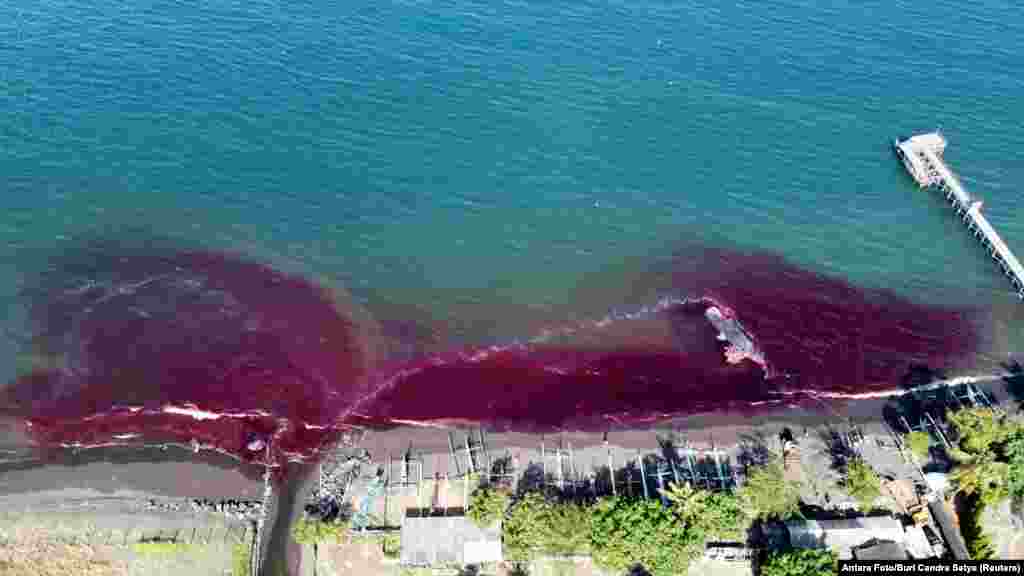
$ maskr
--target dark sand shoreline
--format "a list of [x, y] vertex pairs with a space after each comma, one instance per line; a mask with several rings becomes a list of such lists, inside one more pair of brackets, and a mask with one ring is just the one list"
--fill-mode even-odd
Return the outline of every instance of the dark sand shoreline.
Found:
[[[261, 499], [262, 467], [243, 464], [228, 456], [205, 450], [197, 454], [179, 448], [135, 450], [119, 448], [97, 448], [73, 454], [68, 450], [48, 461], [0, 462], [0, 495], [67, 489], [91, 490], [105, 494], [126, 490], [172, 497]], [[892, 399], [885, 397], [848, 400], [830, 400], [762, 411], [720, 412], [668, 419], [641, 426], [619, 427], [611, 423], [606, 431], [565, 431], [546, 434], [519, 432], [487, 432], [489, 449], [498, 451], [522, 448], [533, 449], [543, 441], [554, 443], [560, 440], [581, 448], [603, 445], [606, 439], [611, 447], [645, 451], [656, 446], [655, 433], [673, 432], [693, 446], [726, 446], [738, 443], [742, 437], [757, 433], [766, 437], [788, 427], [795, 429], [851, 423], [881, 423], [884, 406]], [[382, 462], [387, 455], [398, 457], [411, 447], [419, 454], [448, 454], [448, 431], [467, 430], [478, 426], [412, 426], [407, 425], [383, 430], [367, 430], [358, 447], [368, 450], [373, 461]], [[19, 431], [9, 421], [0, 426], [0, 449], [25, 450], [28, 446]], [[977, 384], [1005, 405], [1013, 405], [1014, 397], [1005, 378]], [[7, 458], [0, 452], [0, 460]]]

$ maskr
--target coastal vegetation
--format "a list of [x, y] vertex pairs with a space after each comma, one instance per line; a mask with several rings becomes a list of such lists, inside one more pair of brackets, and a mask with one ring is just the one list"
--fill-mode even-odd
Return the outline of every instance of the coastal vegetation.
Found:
[[830, 549], [790, 549], [769, 554], [762, 566], [760, 572], [761, 576], [829, 576], [837, 573], [836, 556]]
[[690, 561], [700, 555], [707, 540], [745, 539], [745, 532], [751, 518], [735, 495], [698, 489], [686, 484], [673, 484], [661, 493], [665, 500], [624, 497], [608, 497], [584, 504], [560, 501], [556, 497], [538, 492], [527, 492], [512, 503], [504, 517], [503, 532], [506, 558], [514, 562], [526, 562], [542, 556], [564, 556], [588, 553], [599, 568], [622, 573], [638, 565], [654, 576], [685, 573]]
[[996, 555], [991, 538], [983, 529], [981, 518], [986, 507], [979, 495], [975, 493], [962, 499], [959, 514], [960, 529], [972, 559], [991, 559]]
[[478, 486], [472, 493], [466, 515], [478, 526], [485, 527], [492, 525], [502, 517], [508, 507], [511, 495], [507, 489], [486, 484]]
[[966, 496], [977, 496], [983, 505], [998, 503], [1009, 496], [1019, 500], [1024, 496], [1018, 471], [1024, 470], [1024, 425], [986, 408], [974, 408], [951, 412], [946, 416], [956, 431], [957, 441], [950, 454], [956, 463], [950, 478], [958, 492]]
[[1017, 508], [1024, 502], [1024, 424], [987, 408], [972, 408], [951, 412], [946, 416], [956, 432], [956, 443], [950, 452], [955, 464], [950, 476], [951, 482], [957, 491], [961, 533], [973, 558], [982, 559], [993, 557], [994, 551], [990, 536], [983, 529], [981, 518], [987, 506], [999, 504], [1009, 497]]
[[881, 481], [877, 473], [861, 458], [854, 458], [846, 463], [846, 473], [844, 481], [844, 486], [846, 490], [858, 503], [862, 511], [866, 512], [872, 509], [876, 500], [881, 495]]
[[713, 539], [722, 540], [743, 540], [751, 519], [744, 509], [738, 497], [734, 493], [716, 492], [694, 488], [689, 483], [681, 484], [672, 484], [662, 493], [672, 505], [684, 522]]
[[776, 458], [761, 466], [750, 468], [743, 486], [736, 492], [740, 502], [748, 516], [762, 520], [776, 519], [781, 520], [800, 515], [800, 488], [798, 483], [786, 479], [781, 461]]
[[555, 497], [537, 492], [527, 492], [515, 501], [508, 510], [502, 524], [505, 554], [508, 559], [515, 562], [525, 562], [542, 555], [562, 556], [576, 554], [585, 554], [589, 552], [590, 521], [591, 517], [588, 508], [580, 504], [560, 501]]
[[912, 431], [904, 436], [904, 443], [915, 457], [922, 460], [927, 459], [929, 453], [930, 441], [930, 437], [927, 432], [919, 431]]
[[619, 573], [624, 573], [639, 564], [646, 572], [654, 576], [667, 576], [686, 573], [689, 564], [702, 550], [704, 534], [701, 527], [687, 522], [678, 506], [665, 506], [658, 500], [611, 498], [600, 500], [593, 510], [591, 535], [593, 560], [597, 566]]

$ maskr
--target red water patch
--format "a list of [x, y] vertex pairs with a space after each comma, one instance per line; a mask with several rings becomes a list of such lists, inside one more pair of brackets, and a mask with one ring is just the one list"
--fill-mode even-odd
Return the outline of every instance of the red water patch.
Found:
[[[615, 350], [562, 346], [554, 350], [541, 346], [503, 348], [497, 353], [470, 351], [456, 357], [439, 355], [405, 366], [387, 387], [357, 410], [366, 424], [377, 425], [393, 422], [459, 420], [521, 430], [563, 428], [602, 429], [611, 424], [632, 425], [675, 416], [714, 411], [758, 410], [826, 395], [896, 390], [910, 370], [926, 367], [939, 371], [970, 358], [979, 346], [973, 311], [921, 305], [888, 291], [860, 289], [840, 279], [802, 269], [773, 254], [743, 252], [699, 247], [679, 253], [671, 262], [672, 300], [691, 299], [689, 304], [671, 306], [646, 321], [666, 322], [671, 339], [638, 347], [625, 341]], [[734, 366], [724, 361], [725, 342], [717, 341], [702, 311], [712, 304], [738, 320], [764, 357], [765, 367], [746, 361]], [[584, 331], [600, 331], [597, 323]]]
[[671, 349], [614, 351], [549, 350], [526, 353], [505, 351], [480, 361], [456, 360], [441, 366], [429, 366], [399, 379], [348, 421], [356, 424], [379, 426], [405, 421], [423, 422], [453, 420], [485, 423], [493, 428], [523, 431], [540, 431], [567, 427], [602, 430], [612, 425], [630, 424], [656, 415], [672, 415], [742, 407], [771, 398], [772, 385], [763, 380], [760, 368], [748, 362], [734, 367]]
[[[139, 433], [150, 439], [210, 444], [252, 461], [267, 457], [263, 450], [248, 450], [254, 440], [270, 441], [272, 462], [313, 457], [347, 425], [390, 426], [402, 422], [464, 421], [512, 430], [601, 429], [699, 412], [760, 409], [823, 392], [853, 393], [894, 388], [912, 364], [943, 368], [973, 352], [978, 340], [968, 311], [922, 306], [888, 292], [861, 290], [837, 279], [803, 270], [776, 256], [703, 248], [680, 254], [672, 263], [671, 301], [709, 297], [740, 322], [772, 370], [750, 362], [726, 363], [725, 346], [702, 313], [710, 301], [660, 307], [646, 315], [619, 315], [583, 324], [560, 337], [535, 343], [450, 351], [420, 358], [397, 357], [377, 366], [371, 357], [373, 346], [355, 308], [302, 278], [224, 254], [154, 249], [131, 251], [109, 248], [61, 258], [30, 294], [36, 353], [59, 360], [60, 369], [32, 372], [5, 389], [0, 407], [27, 418], [35, 438], [43, 444], [100, 444], [122, 434]], [[190, 407], [220, 416], [213, 420], [166, 413], [166, 406]], [[596, 345], [609, 330], [615, 333], [614, 345]], [[397, 334], [417, 334], [414, 321]]]
[[770, 365], [793, 378], [794, 384], [809, 390], [844, 393], [856, 393], [896, 388], [912, 366], [928, 366], [934, 369], [947, 368], [977, 352], [979, 337], [972, 310], [920, 305], [887, 290], [864, 290], [839, 279], [799, 268], [775, 254], [702, 248], [681, 252], [672, 264], [676, 290], [706, 294], [729, 305], [749, 332], [754, 334]]
[[[94, 443], [116, 434], [144, 432], [149, 436], [184, 441], [199, 440], [251, 459], [264, 459], [265, 453], [245, 450], [252, 440], [273, 440], [273, 461], [312, 454], [334, 432], [305, 426], [334, 426], [336, 414], [365, 394], [370, 366], [359, 329], [328, 292], [298, 277], [285, 275], [266, 266], [220, 254], [199, 252], [91, 254], [88, 282], [83, 284], [73, 261], [64, 276], [46, 278], [38, 288], [32, 309], [37, 328], [36, 343], [48, 356], [61, 358], [61, 370], [38, 371], [23, 377], [4, 391], [6, 409], [27, 416], [34, 437], [46, 443]], [[217, 419], [200, 419], [162, 412], [166, 406], [194, 408], [220, 415]]]

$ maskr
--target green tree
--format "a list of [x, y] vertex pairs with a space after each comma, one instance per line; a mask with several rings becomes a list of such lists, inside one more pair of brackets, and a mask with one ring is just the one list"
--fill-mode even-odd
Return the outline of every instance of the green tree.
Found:
[[957, 432], [957, 444], [950, 453], [956, 463], [951, 475], [951, 480], [957, 491], [969, 496], [977, 494], [982, 504], [996, 503], [1011, 494], [1024, 495], [1024, 482], [1017, 471], [1024, 471], [1024, 426], [986, 408], [973, 408], [951, 412], [946, 416]]
[[830, 576], [837, 573], [836, 555], [829, 549], [794, 549], [792, 550], [771, 553], [761, 567], [761, 576]]
[[848, 493], [856, 500], [863, 511], [871, 510], [875, 501], [881, 493], [880, 486], [880, 478], [871, 467], [860, 458], [853, 458], [847, 464], [844, 485]]
[[514, 502], [509, 508], [502, 525], [505, 555], [511, 562], [523, 562], [528, 561], [540, 555], [565, 555], [577, 553], [588, 553], [590, 544], [590, 511], [583, 506], [571, 503], [563, 503], [537, 492], [528, 492]]
[[960, 451], [970, 454], [981, 454], [991, 451], [995, 445], [1007, 440], [1013, 429], [1002, 416], [998, 415], [988, 408], [970, 408], [947, 412], [947, 419], [953, 426], [957, 433], [957, 447]]
[[653, 576], [668, 576], [685, 574], [691, 560], [701, 553], [704, 539], [700, 530], [687, 525], [675, 507], [666, 507], [658, 500], [618, 498], [601, 499], [594, 507], [591, 528], [591, 554], [596, 566], [622, 574], [638, 564]]
[[971, 496], [976, 495], [984, 504], [999, 502], [1009, 494], [1009, 486], [1011, 481], [1009, 464], [998, 461], [994, 453], [989, 452], [978, 454], [960, 453], [954, 456], [956, 463], [954, 468], [950, 475], [950, 481], [957, 491]]
[[510, 502], [510, 495], [507, 489], [482, 484], [471, 493], [470, 502], [466, 515], [478, 526], [485, 527], [492, 525], [503, 516]]
[[1007, 489], [1013, 499], [1015, 504], [1019, 506], [1024, 503], [1024, 425], [1018, 425], [1011, 436], [1007, 443], [1006, 451], [1007, 455], [1007, 475], [1009, 478], [1007, 485]]
[[904, 442], [914, 456], [922, 460], [927, 459], [929, 453], [930, 441], [930, 435], [926, 432], [918, 431], [914, 431], [904, 435]]
[[961, 499], [961, 509], [959, 515], [960, 529], [972, 559], [982, 560], [995, 558], [995, 550], [990, 537], [984, 530], [982, 524], [982, 516], [986, 507], [980, 496], [976, 494]]
[[775, 459], [764, 465], [752, 468], [748, 474], [744, 484], [737, 493], [739, 500], [748, 516], [759, 519], [776, 519], [783, 520], [795, 516], [800, 516], [799, 507], [799, 495], [800, 487], [798, 483], [785, 479], [783, 467], [779, 460]]
[[1005, 449], [1008, 463], [1007, 468], [1008, 481], [1007, 486], [1008, 493], [1016, 505], [1020, 506], [1024, 501], [1024, 426], [1017, 426], [1007, 441]]
[[691, 530], [697, 530], [711, 538], [722, 539], [740, 539], [749, 525], [750, 519], [736, 495], [726, 492], [713, 492], [706, 490], [693, 488], [690, 483], [680, 484], [673, 483], [661, 492], [671, 504], [682, 519]]

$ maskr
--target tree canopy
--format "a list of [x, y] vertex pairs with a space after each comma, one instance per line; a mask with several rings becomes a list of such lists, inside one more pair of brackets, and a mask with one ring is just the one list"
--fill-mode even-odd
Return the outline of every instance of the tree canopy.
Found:
[[985, 509], [985, 505], [977, 494], [963, 498], [959, 515], [960, 529], [971, 557], [975, 559], [990, 559], [995, 557], [995, 550], [990, 537], [984, 530], [981, 519]]
[[970, 408], [947, 412], [947, 419], [953, 426], [957, 433], [957, 447], [960, 451], [970, 454], [982, 454], [993, 450], [994, 446], [1007, 440], [1014, 428], [1004, 417], [997, 414], [988, 408]]
[[1019, 507], [1024, 501], [1024, 426], [1019, 426], [1010, 436], [1006, 444], [1005, 451], [1008, 463], [1007, 473], [1008, 479], [1007, 488], [1010, 496]]
[[528, 492], [517, 499], [504, 515], [503, 532], [506, 558], [513, 562], [527, 561], [541, 555], [562, 555], [589, 553], [598, 566], [607, 570], [622, 573], [638, 565], [654, 576], [667, 576], [685, 573], [690, 561], [702, 553], [705, 541], [709, 539], [744, 539], [749, 519], [735, 495], [693, 488], [690, 484], [672, 484], [662, 492], [665, 500], [621, 497], [603, 498], [586, 505], [564, 502], [537, 492]]
[[703, 551], [704, 534], [699, 527], [685, 523], [675, 507], [666, 507], [658, 500], [645, 500], [621, 498], [608, 498], [598, 502], [594, 509], [592, 528], [592, 556], [597, 566], [620, 573], [626, 572], [636, 565], [640, 565], [653, 576], [668, 576], [685, 574], [691, 560]]
[[590, 552], [590, 524], [591, 514], [587, 508], [578, 504], [562, 502], [538, 492], [528, 492], [520, 497], [508, 510], [503, 525], [503, 536], [506, 556], [512, 561], [519, 562], [531, 560], [539, 555], [565, 555]]
[[875, 501], [881, 493], [879, 476], [869, 465], [860, 458], [853, 458], [847, 463], [844, 484], [846, 490], [858, 503], [862, 511], [866, 512], [871, 510]]
[[734, 494], [726, 492], [714, 492], [693, 488], [690, 483], [680, 484], [673, 483], [662, 493], [682, 520], [694, 530], [698, 530], [709, 538], [724, 540], [745, 539], [745, 530], [749, 523], [750, 519], [739, 500]]
[[482, 484], [471, 493], [470, 501], [467, 511], [467, 516], [478, 526], [485, 527], [493, 524], [503, 516], [510, 502], [510, 495], [507, 489]]
[[771, 553], [761, 567], [761, 576], [830, 576], [837, 573], [836, 557], [832, 551], [827, 549], [795, 549]]
[[755, 467], [750, 470], [742, 487], [737, 494], [740, 502], [749, 516], [760, 519], [775, 519], [784, 520], [789, 517], [800, 516], [799, 507], [800, 502], [799, 497], [800, 487], [798, 483], [785, 479], [782, 463], [776, 458], [765, 465]]
[[1024, 426], [986, 408], [973, 408], [950, 412], [946, 417], [956, 430], [957, 443], [951, 454], [956, 463], [951, 475], [951, 481], [958, 491], [970, 496], [977, 495], [982, 504], [994, 503], [1012, 495], [1019, 503], [1024, 497], [1024, 481], [1020, 472], [1024, 472]]
[[930, 437], [927, 432], [919, 431], [913, 431], [905, 435], [904, 442], [914, 456], [922, 460], [928, 458], [930, 443]]

